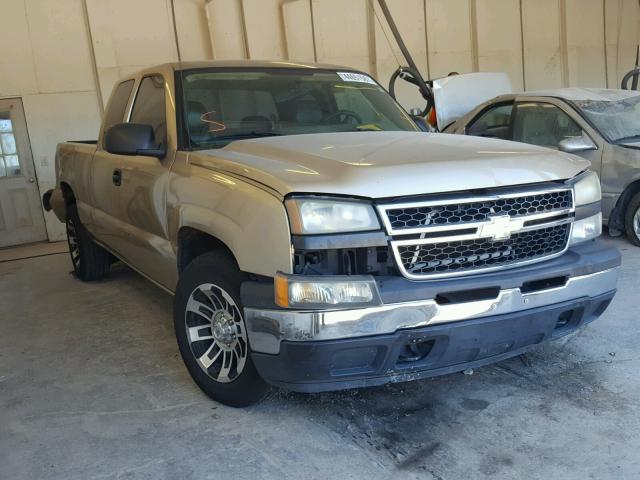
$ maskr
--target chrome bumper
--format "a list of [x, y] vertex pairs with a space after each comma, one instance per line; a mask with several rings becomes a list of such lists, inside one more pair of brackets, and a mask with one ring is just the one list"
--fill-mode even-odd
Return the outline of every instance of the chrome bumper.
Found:
[[522, 293], [519, 288], [501, 290], [496, 298], [455, 304], [440, 305], [433, 299], [402, 303], [388, 304], [375, 307], [349, 310], [311, 311], [271, 310], [245, 308], [245, 319], [252, 351], [278, 355], [281, 341], [318, 341], [350, 338], [391, 333], [400, 330], [516, 312], [587, 297], [594, 297], [614, 290], [618, 276], [617, 267], [592, 274], [570, 278], [564, 286], [530, 293]]

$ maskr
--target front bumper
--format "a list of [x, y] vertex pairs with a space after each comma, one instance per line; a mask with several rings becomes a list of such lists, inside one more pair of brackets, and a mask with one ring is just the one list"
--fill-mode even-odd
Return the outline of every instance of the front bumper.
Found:
[[[596, 318], [604, 311], [614, 295], [620, 258], [618, 251], [598, 241], [576, 247], [557, 259], [504, 272], [431, 282], [405, 282], [405, 288], [400, 288], [402, 278], [378, 284], [384, 305], [369, 308], [327, 311], [295, 311], [259, 306], [245, 308], [245, 319], [254, 361], [259, 372], [268, 382], [294, 390], [317, 391], [372, 385], [393, 381], [401, 381], [454, 371], [516, 355], [544, 341], [566, 333]], [[455, 291], [453, 302], [445, 295]], [[480, 295], [480, 299], [465, 298], [466, 292], [472, 297]]]
[[252, 357], [259, 373], [268, 383], [290, 390], [309, 393], [370, 386], [413, 380], [451, 373], [492, 363], [524, 353], [542, 342], [565, 335], [596, 319], [606, 308], [615, 294], [613, 290], [603, 295], [512, 313], [400, 331], [391, 334], [320, 342], [282, 342], [279, 355], [253, 353]]

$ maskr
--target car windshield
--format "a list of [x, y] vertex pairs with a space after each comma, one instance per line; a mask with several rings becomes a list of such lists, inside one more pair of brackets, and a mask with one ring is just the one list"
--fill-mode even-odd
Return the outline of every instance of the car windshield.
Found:
[[393, 130], [398, 131], [413, 131], [418, 130], [412, 120], [384, 89], [368, 76], [362, 73], [304, 69], [286, 69], [278, 68], [254, 70], [244, 69], [229, 70], [219, 69], [186, 71], [182, 73], [183, 115], [186, 136], [191, 149], [219, 148], [234, 140], [272, 136], [332, 132]]
[[613, 143], [635, 142], [640, 140], [640, 96], [635, 92], [624, 92], [623, 98], [618, 94], [615, 99], [604, 101], [600, 100], [596, 101], [575, 101], [573, 102], [595, 126], [606, 139]]

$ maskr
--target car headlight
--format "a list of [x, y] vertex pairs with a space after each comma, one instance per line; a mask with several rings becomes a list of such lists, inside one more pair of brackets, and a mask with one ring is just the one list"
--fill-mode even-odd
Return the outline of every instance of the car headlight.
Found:
[[580, 220], [575, 221], [573, 225], [570, 244], [573, 245], [595, 238], [601, 235], [602, 231], [602, 213], [597, 214]]
[[276, 304], [284, 308], [319, 309], [353, 307], [363, 307], [381, 304], [376, 284], [371, 276], [315, 276], [289, 275], [278, 272], [274, 278], [275, 296]]
[[591, 170], [580, 175], [575, 179], [573, 184], [574, 190], [575, 205], [579, 206], [601, 201], [601, 190], [599, 176]]
[[[595, 172], [589, 171], [578, 176], [573, 182], [575, 205], [577, 215], [581, 208], [591, 212], [588, 217], [582, 218], [578, 217], [573, 224], [571, 236], [570, 245], [575, 245], [598, 237], [602, 232], [602, 215], [600, 211], [601, 193], [600, 181], [598, 176]], [[593, 214], [595, 209], [599, 213]], [[594, 208], [587, 207], [586, 206], [590, 205]]]
[[289, 198], [285, 202], [290, 221], [292, 234], [322, 234], [363, 231], [380, 230], [380, 225], [372, 205], [363, 201], [335, 199], [315, 198]]

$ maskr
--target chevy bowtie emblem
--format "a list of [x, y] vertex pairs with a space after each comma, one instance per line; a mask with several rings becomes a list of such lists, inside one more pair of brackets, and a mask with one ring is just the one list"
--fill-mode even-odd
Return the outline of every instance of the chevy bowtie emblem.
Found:
[[524, 219], [513, 219], [508, 215], [489, 216], [489, 223], [483, 224], [478, 231], [478, 235], [482, 238], [490, 238], [493, 240], [502, 240], [510, 238], [513, 233], [523, 228], [524, 224]]

